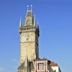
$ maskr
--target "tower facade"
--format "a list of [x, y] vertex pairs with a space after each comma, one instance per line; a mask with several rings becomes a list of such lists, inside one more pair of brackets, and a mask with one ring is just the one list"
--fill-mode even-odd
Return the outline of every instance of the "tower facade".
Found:
[[39, 32], [39, 28], [36, 23], [35, 18], [32, 13], [32, 9], [30, 8], [31, 9], [27, 9], [27, 10], [25, 18], [24, 25], [22, 23], [20, 19], [20, 26], [19, 30], [20, 36], [20, 61], [21, 65], [25, 60], [27, 57], [28, 59], [28, 61], [33, 61], [34, 59], [38, 59], [39, 57], [39, 51], [38, 46], [39, 42], [38, 44]]

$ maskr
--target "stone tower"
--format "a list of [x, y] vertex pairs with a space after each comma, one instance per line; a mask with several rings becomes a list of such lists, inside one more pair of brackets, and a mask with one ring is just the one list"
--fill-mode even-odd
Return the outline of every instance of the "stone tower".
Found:
[[36, 23], [35, 18], [32, 13], [32, 8], [28, 8], [26, 14], [24, 23], [23, 25], [21, 19], [20, 22], [20, 26], [19, 30], [20, 36], [20, 66], [18, 67], [18, 71], [16, 72], [61, 72], [60, 68], [59, 68], [58, 64], [55, 63], [50, 60], [49, 60], [45, 58], [41, 59], [40, 57], [39, 59], [39, 50], [38, 46], [39, 42], [38, 44], [39, 32], [39, 28], [37, 24]]
[[21, 19], [20, 22], [20, 26], [19, 30], [20, 36], [20, 64], [21, 64], [26, 61], [25, 60], [27, 57], [29, 62], [30, 60], [30, 62], [34, 60], [34, 59], [38, 59], [39, 57], [39, 50], [38, 46], [39, 42], [38, 44], [39, 32], [39, 28], [37, 24], [36, 23], [35, 18], [32, 13], [32, 8], [28, 8], [26, 14], [24, 24], [23, 26]]

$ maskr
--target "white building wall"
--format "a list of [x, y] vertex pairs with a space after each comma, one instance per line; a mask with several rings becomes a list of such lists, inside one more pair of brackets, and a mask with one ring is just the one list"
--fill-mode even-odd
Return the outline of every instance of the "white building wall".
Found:
[[53, 66], [51, 67], [54, 72], [56, 69], [56, 72], [60, 72], [59, 69], [59, 67], [57, 66]]
[[48, 65], [48, 72], [53, 72], [53, 71], [50, 65]]

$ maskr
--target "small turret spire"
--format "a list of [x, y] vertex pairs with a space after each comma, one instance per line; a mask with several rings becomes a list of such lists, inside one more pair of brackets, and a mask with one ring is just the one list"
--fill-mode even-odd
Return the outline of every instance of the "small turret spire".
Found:
[[36, 20], [34, 15], [34, 27], [36, 24]]
[[22, 27], [22, 23], [21, 18], [20, 16], [20, 27]]

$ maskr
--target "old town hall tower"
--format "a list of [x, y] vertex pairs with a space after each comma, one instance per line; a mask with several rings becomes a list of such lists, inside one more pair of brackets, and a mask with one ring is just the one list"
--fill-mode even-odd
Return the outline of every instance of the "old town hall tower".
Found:
[[20, 22], [20, 30], [19, 28], [20, 36], [20, 64], [22, 64], [25, 60], [27, 57], [29, 62], [30, 61], [31, 61], [35, 59], [39, 58], [39, 51], [38, 46], [39, 42], [38, 44], [39, 32], [39, 28], [37, 24], [36, 23], [35, 18], [32, 13], [32, 9], [30, 8], [28, 8], [27, 11], [24, 24], [23, 26], [21, 19]]
[[28, 8], [26, 14], [24, 23], [22, 25], [22, 21], [20, 19], [20, 25], [19, 29], [20, 37], [20, 64], [18, 68], [18, 72], [61, 72], [61, 71], [57, 63], [51, 61], [51, 60], [44, 58], [43, 59], [39, 58], [39, 41], [38, 43], [39, 35], [39, 27], [36, 22], [35, 18], [32, 13], [32, 8]]

